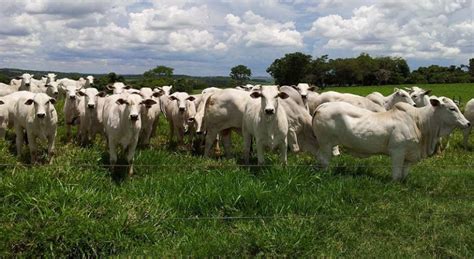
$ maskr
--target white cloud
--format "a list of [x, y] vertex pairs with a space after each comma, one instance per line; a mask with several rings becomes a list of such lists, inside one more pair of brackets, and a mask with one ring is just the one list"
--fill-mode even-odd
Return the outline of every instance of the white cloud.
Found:
[[296, 30], [294, 22], [289, 22], [281, 23], [273, 20], [267, 19], [261, 16], [255, 14], [251, 11], [247, 11], [242, 18], [232, 14], [227, 14], [225, 19], [233, 32], [229, 38], [229, 42], [234, 43], [244, 42], [246, 47], [264, 47], [268, 46], [277, 47], [284, 47], [286, 46], [303, 47], [303, 36]]
[[361, 6], [353, 10], [352, 14], [348, 19], [336, 14], [320, 17], [314, 21], [310, 30], [305, 32], [306, 36], [314, 38], [323, 38], [327, 40], [323, 47], [327, 49], [350, 49], [356, 52], [366, 51], [386, 55], [398, 55], [409, 58], [426, 59], [440, 58], [455, 59], [472, 54], [464, 52], [462, 46], [466, 37], [472, 36], [468, 31], [472, 31], [470, 22], [464, 21], [456, 24], [452, 19], [456, 12], [468, 7], [471, 3], [466, 0], [442, 0], [438, 1], [424, 0], [420, 1], [402, 0], [385, 0], [372, 5]]

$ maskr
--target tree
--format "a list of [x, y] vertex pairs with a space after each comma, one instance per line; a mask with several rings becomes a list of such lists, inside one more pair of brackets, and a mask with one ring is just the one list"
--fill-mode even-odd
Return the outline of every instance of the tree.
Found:
[[389, 80], [391, 71], [384, 69], [379, 69], [374, 73], [376, 78], [378, 82], [378, 85], [380, 85], [387, 82]]
[[470, 58], [472, 59], [469, 59], [469, 65], [468, 72], [471, 78], [471, 81], [474, 81], [474, 58]]
[[162, 77], [168, 78], [172, 77], [174, 69], [173, 68], [160, 65], [152, 69], [147, 71], [144, 73], [144, 77], [148, 77], [148, 78], [152, 77], [157, 78], [164, 78]]
[[167, 85], [172, 85], [174, 82], [173, 77], [173, 73], [174, 69], [170, 67], [159, 65], [154, 68], [147, 71], [143, 74], [143, 80], [142, 80], [136, 84], [137, 86], [142, 87], [153, 87]]
[[268, 67], [266, 71], [275, 79], [275, 83], [281, 85], [290, 85], [297, 84], [303, 81], [305, 77], [309, 74], [311, 62], [311, 56], [304, 54], [300, 52], [296, 52], [287, 54], [282, 58], [274, 60], [274, 62]]
[[231, 69], [230, 76], [238, 85], [242, 85], [250, 80], [250, 78], [251, 74], [252, 74], [250, 69], [244, 65], [238, 65], [232, 68]]

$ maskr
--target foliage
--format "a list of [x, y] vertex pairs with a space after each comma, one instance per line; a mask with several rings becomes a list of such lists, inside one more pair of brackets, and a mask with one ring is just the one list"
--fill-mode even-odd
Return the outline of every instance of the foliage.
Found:
[[242, 85], [249, 81], [250, 79], [251, 74], [252, 74], [250, 69], [244, 65], [238, 65], [236, 66], [231, 68], [231, 71], [229, 75], [234, 82], [235, 85]]
[[308, 74], [311, 68], [311, 56], [304, 54], [300, 52], [296, 52], [287, 54], [282, 58], [274, 60], [272, 64], [267, 68], [267, 72], [275, 79], [275, 83], [281, 85], [293, 85], [303, 81], [303, 80]]
[[110, 84], [117, 82], [126, 82], [124, 77], [122, 75], [118, 75], [114, 72], [111, 72], [108, 74], [95, 79], [95, 85], [98, 90], [104, 90], [107, 85]]

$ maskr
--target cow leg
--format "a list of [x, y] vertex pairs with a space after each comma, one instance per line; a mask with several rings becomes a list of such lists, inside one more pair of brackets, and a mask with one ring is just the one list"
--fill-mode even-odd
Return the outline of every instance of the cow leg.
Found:
[[22, 157], [21, 156], [22, 148], [24, 141], [24, 135], [23, 131], [21, 127], [15, 124], [16, 143], [16, 149], [18, 158]]
[[55, 133], [53, 134], [48, 135], [48, 152], [49, 162], [50, 164], [54, 161], [53, 160], [55, 145], [55, 138], [56, 134]]
[[172, 120], [169, 120], [170, 131], [169, 134], [169, 142], [170, 144], [173, 143], [174, 133], [175, 128]]
[[117, 162], [117, 148], [115, 143], [110, 138], [108, 141], [109, 150], [110, 162], [110, 170], [113, 172], [115, 168], [115, 166]]
[[244, 159], [244, 163], [248, 165], [250, 161], [250, 153], [252, 142], [252, 137], [250, 133], [246, 131], [243, 130], [242, 134], [243, 136], [244, 147], [243, 149]]
[[282, 162], [286, 167], [287, 163], [287, 159], [288, 141], [286, 137], [283, 142], [282, 140], [282, 143], [280, 143], [280, 157]]
[[319, 161], [321, 165], [324, 169], [327, 169], [329, 166], [332, 155], [333, 146], [329, 144], [324, 145], [322, 143], [319, 151], [317, 155]]
[[210, 157], [211, 150], [213, 145], [215, 141], [217, 136], [217, 132], [214, 130], [209, 130], [206, 135], [205, 144], [204, 157]]
[[72, 131], [71, 126], [70, 124], [66, 124], [66, 140], [68, 143], [71, 139]]
[[409, 167], [408, 163], [405, 162], [403, 168], [403, 172], [402, 170], [403, 178], [401, 179], [406, 179], [408, 177], [409, 171]]
[[[231, 134], [231, 130], [229, 129], [227, 130], [221, 131], [221, 135], [222, 143], [224, 148], [224, 152], [227, 159], [233, 158], [232, 157], [232, 151]], [[216, 145], [218, 145], [218, 141], [216, 139]]]
[[403, 152], [399, 150], [396, 151], [391, 153], [392, 165], [392, 179], [395, 181], [399, 181], [403, 179], [404, 162], [405, 158], [405, 152]]
[[31, 163], [33, 164], [37, 162], [37, 150], [36, 137], [32, 134], [27, 132], [27, 138], [29, 143], [28, 144], [30, 151]]
[[181, 128], [176, 127], [177, 137], [177, 142], [179, 146], [180, 146], [184, 144], [184, 132], [185, 134], [184, 128], [179, 127]]
[[263, 165], [265, 163], [264, 152], [264, 147], [263, 142], [262, 144], [257, 137], [256, 141], [257, 151], [258, 164], [261, 165]]
[[296, 132], [292, 129], [291, 128], [288, 132], [288, 143], [292, 152], [296, 152], [295, 153], [300, 151], [300, 148], [298, 144], [298, 141]]
[[136, 148], [138, 142], [138, 138], [137, 137], [134, 141], [134, 143], [131, 143], [127, 149], [127, 153], [126, 157], [128, 165], [128, 172], [129, 176], [132, 176], [133, 174], [133, 166], [134, 156]]
[[463, 130], [463, 140], [464, 148], [467, 149], [468, 147], [469, 137], [472, 127], [469, 127]]

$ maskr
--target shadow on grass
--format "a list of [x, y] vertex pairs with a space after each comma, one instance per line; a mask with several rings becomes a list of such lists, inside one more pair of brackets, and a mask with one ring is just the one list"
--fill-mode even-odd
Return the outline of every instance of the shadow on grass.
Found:
[[129, 166], [126, 160], [126, 159], [123, 158], [119, 156], [119, 158], [117, 162], [117, 165], [112, 169], [110, 166], [110, 157], [107, 151], [102, 154], [102, 159], [104, 167], [106, 168], [109, 173], [111, 178], [115, 184], [119, 185], [123, 183], [128, 177], [128, 172]]

